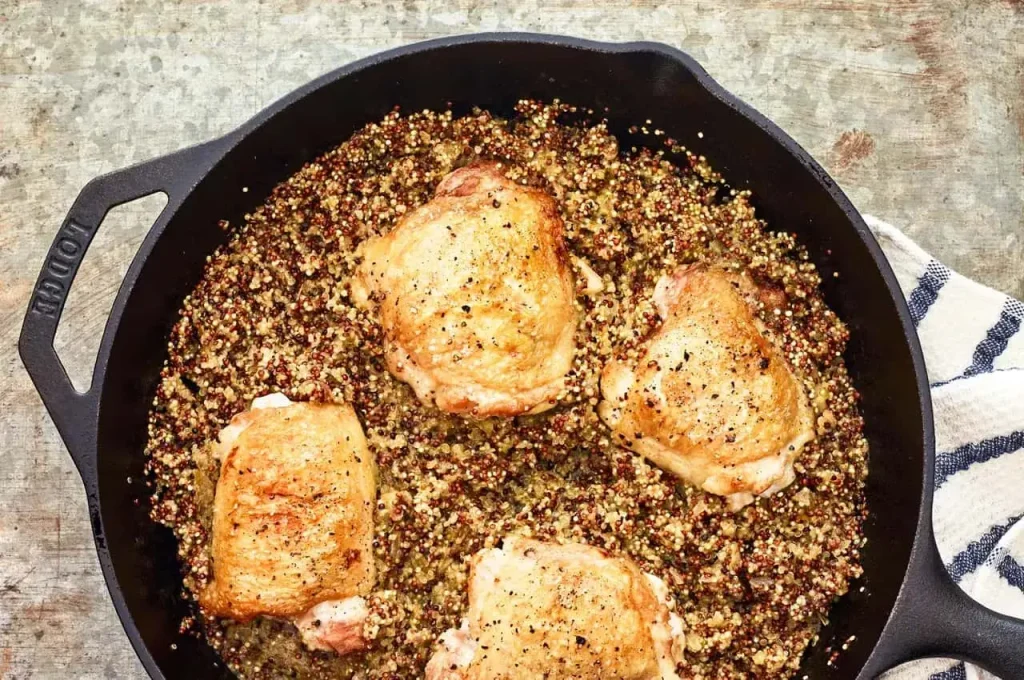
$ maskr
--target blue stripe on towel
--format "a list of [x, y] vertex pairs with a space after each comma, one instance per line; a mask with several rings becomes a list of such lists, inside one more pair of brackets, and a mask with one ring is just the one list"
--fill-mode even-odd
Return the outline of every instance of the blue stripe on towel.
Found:
[[930, 675], [928, 680], [966, 680], [966, 670], [964, 662], [960, 662], [946, 670]]
[[986, 559], [1000, 539], [1012, 528], [1014, 524], [1024, 518], [1024, 513], [1009, 519], [1006, 523], [993, 526], [981, 537], [967, 546], [964, 550], [957, 554], [947, 566], [947, 568], [954, 580], [958, 582], [978, 568]]
[[1008, 298], [1006, 305], [1006, 311], [1013, 316], [1015, 316], [1019, 319], [1024, 319], [1024, 303], [1014, 298]]
[[[977, 346], [974, 352], [972, 363], [964, 372], [963, 376], [970, 376], [991, 371], [995, 360], [1006, 348], [1011, 338], [1021, 329], [1021, 315], [1014, 313], [1014, 306], [1008, 302], [1001, 312], [999, 320], [987, 331], [986, 336]], [[1016, 300], [1012, 300], [1016, 307], [1020, 307]]]
[[1024, 567], [1011, 556], [1007, 554], [1000, 563], [997, 569], [999, 574], [1003, 578], [1011, 585], [1023, 591], [1024, 591]]
[[949, 279], [951, 274], [950, 270], [935, 260], [928, 263], [925, 273], [919, 278], [917, 287], [911, 292], [907, 299], [911, 317], [915, 327], [917, 327], [937, 298], [940, 290]]
[[[976, 377], [973, 375], [960, 375], [947, 380], [931, 383], [929, 387], [934, 390], [935, 389], [956, 382]], [[1009, 367], [994, 369], [987, 372], [988, 374], [997, 373], [1017, 371], [1024, 371], [1023, 367]]]
[[953, 474], [967, 469], [974, 464], [988, 461], [1024, 448], [1024, 431], [1017, 431], [1006, 435], [1001, 435], [977, 442], [966, 444], [950, 452], [941, 452], [936, 455], [935, 468], [935, 481], [936, 487], [943, 485]]

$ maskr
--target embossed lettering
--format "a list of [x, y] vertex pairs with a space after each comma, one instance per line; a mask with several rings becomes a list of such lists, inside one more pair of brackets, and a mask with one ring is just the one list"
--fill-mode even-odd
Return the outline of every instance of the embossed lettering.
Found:
[[37, 290], [38, 295], [45, 298], [56, 301], [62, 298], [65, 290], [65, 286], [61, 281], [49, 278], [41, 280]]
[[33, 300], [31, 309], [34, 312], [42, 314], [46, 316], [55, 316], [58, 306], [58, 304], [44, 300], [37, 296]]
[[90, 232], [88, 228], [73, 221], [69, 220], [61, 231], [60, 237], [51, 250], [45, 266], [45, 272], [50, 275], [41, 279], [37, 286], [31, 307], [33, 312], [52, 317], [56, 315], [62, 304], [68, 288], [65, 282], [72, 274], [85, 249], [84, 243], [79, 239], [88, 237]]
[[86, 227], [75, 222], [69, 220], [69, 221], [66, 227], [67, 230], [73, 230], [79, 232], [84, 236], [88, 235], [90, 230]]
[[57, 256], [51, 256], [47, 261], [47, 271], [56, 276], [64, 277], [70, 274], [72, 262], [62, 259]]
[[81, 251], [82, 247], [78, 242], [66, 236], [61, 238], [57, 245], [57, 249], [62, 254], [69, 258], [74, 258]]

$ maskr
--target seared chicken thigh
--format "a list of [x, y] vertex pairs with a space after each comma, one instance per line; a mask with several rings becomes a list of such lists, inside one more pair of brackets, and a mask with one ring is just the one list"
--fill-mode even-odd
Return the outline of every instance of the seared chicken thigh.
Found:
[[520, 185], [506, 178], [495, 163], [479, 163], [456, 170], [443, 179], [431, 201], [408, 214], [389, 234], [364, 242], [359, 251], [363, 261], [352, 283], [353, 298], [362, 307], [376, 306], [386, 337], [387, 363], [392, 374], [410, 384], [422, 401], [435, 403], [442, 410], [479, 416], [537, 413], [553, 406], [573, 361], [576, 320], [573, 276], [563, 237], [563, 225], [552, 199], [541, 191]]
[[751, 307], [759, 292], [749, 277], [703, 266], [688, 266], [662, 277], [656, 285], [654, 300], [663, 322], [635, 359], [611, 361], [602, 372], [600, 416], [613, 430], [619, 443], [645, 456], [658, 466], [711, 493], [726, 496], [733, 510], [753, 501], [754, 496], [773, 494], [794, 480], [793, 462], [802, 446], [814, 437], [814, 416], [805, 391]]
[[367, 644], [363, 634], [363, 625], [369, 614], [369, 609], [363, 597], [353, 596], [342, 600], [324, 601], [314, 606], [295, 621], [304, 644], [311, 649], [322, 651], [333, 651], [340, 655], [365, 649]]
[[670, 611], [668, 590], [660, 579], [646, 574], [628, 559], [610, 557], [600, 549], [580, 544], [562, 545], [512, 537], [504, 539], [503, 548], [483, 550], [472, 558], [469, 588], [469, 609], [460, 629], [447, 631], [426, 669], [427, 680], [599, 680], [608, 679], [633, 680], [678, 679], [675, 668], [682, 659], [684, 640], [682, 620]]
[[222, 465], [215, 496], [212, 541], [213, 577], [198, 599], [207, 614], [245, 621], [260, 615], [297, 619], [304, 639], [314, 649], [336, 648], [341, 653], [357, 648], [366, 607], [361, 597], [371, 590], [374, 579], [372, 544], [376, 482], [374, 465], [358, 419], [349, 405], [293, 403], [281, 394], [256, 399], [251, 410], [238, 414], [222, 431], [214, 450]]

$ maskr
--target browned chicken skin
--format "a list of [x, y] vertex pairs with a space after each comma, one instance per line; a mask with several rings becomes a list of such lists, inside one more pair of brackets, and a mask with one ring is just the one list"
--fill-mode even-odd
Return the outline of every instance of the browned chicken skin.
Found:
[[408, 214], [388, 235], [370, 240], [359, 247], [363, 262], [351, 284], [355, 302], [364, 307], [376, 306], [385, 333], [387, 363], [392, 374], [410, 384], [422, 401], [435, 403], [442, 410], [479, 416], [537, 413], [553, 406], [573, 361], [576, 320], [573, 276], [563, 238], [563, 225], [552, 199], [540, 191], [520, 185], [506, 178], [495, 163], [478, 163], [452, 172], [438, 185], [434, 199]]
[[702, 266], [688, 266], [664, 276], [655, 287], [655, 302], [663, 323], [634, 360], [614, 360], [602, 371], [600, 414], [621, 445], [638, 452], [662, 468], [711, 493], [726, 496], [733, 510], [753, 501], [755, 495], [771, 495], [794, 480], [793, 462], [802, 446], [814, 437], [814, 416], [805, 391], [751, 307], [760, 291], [747, 276]]
[[469, 609], [460, 629], [447, 631], [426, 669], [426, 680], [678, 680], [675, 667], [681, 661], [685, 642], [682, 621], [670, 611], [668, 590], [660, 580], [644, 573], [628, 559], [610, 557], [601, 549], [579, 544], [562, 545], [512, 537], [504, 539], [502, 548], [483, 550], [472, 559], [469, 589]]
[[200, 595], [199, 602], [207, 614], [244, 621], [262, 615], [296, 620], [306, 644], [315, 649], [334, 649], [341, 653], [361, 648], [361, 627], [367, 611], [362, 598], [373, 586], [372, 524], [376, 482], [374, 465], [358, 419], [349, 405], [292, 403], [281, 394], [256, 399], [251, 410], [238, 414], [222, 432], [214, 450], [222, 465], [215, 496], [212, 540], [213, 578]]

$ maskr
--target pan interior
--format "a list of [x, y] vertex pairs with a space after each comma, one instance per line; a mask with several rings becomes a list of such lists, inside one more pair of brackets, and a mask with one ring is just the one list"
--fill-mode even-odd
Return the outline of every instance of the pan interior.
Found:
[[[457, 115], [477, 106], [508, 116], [517, 99], [561, 100], [607, 112], [610, 129], [626, 147], [650, 142], [627, 131], [647, 119], [696, 153], [701, 154], [736, 187], [752, 189], [758, 213], [773, 228], [793, 232], [807, 246], [823, 277], [826, 301], [852, 330], [845, 360], [859, 392], [872, 454], [867, 490], [870, 511], [862, 560], [866, 576], [835, 606], [819, 643], [808, 652], [801, 675], [855, 678], [886, 622], [904, 576], [914, 538], [922, 491], [923, 423], [912, 355], [891, 293], [856, 225], [860, 219], [832, 183], [790, 140], [782, 140], [712, 93], [676, 56], [657, 50], [604, 51], [591, 43], [508, 40], [439, 42], [325, 77], [287, 105], [276, 105], [232, 136], [233, 146], [177, 210], [148, 254], [124, 304], [113, 309], [107, 369], [103, 379], [98, 446], [101, 551], [109, 551], [109, 565], [130, 619], [127, 629], [147, 665], [167, 678], [232, 677], [205, 643], [177, 633], [184, 606], [173, 537], [148, 518], [148, 495], [141, 480], [148, 411], [166, 353], [166, 340], [182, 299], [199, 281], [206, 256], [227, 238], [217, 220], [239, 221], [279, 182], [366, 123], [379, 119], [397, 105], [404, 111], [443, 107], [451, 101]], [[831, 666], [828, 659], [853, 635], [855, 639]]]

